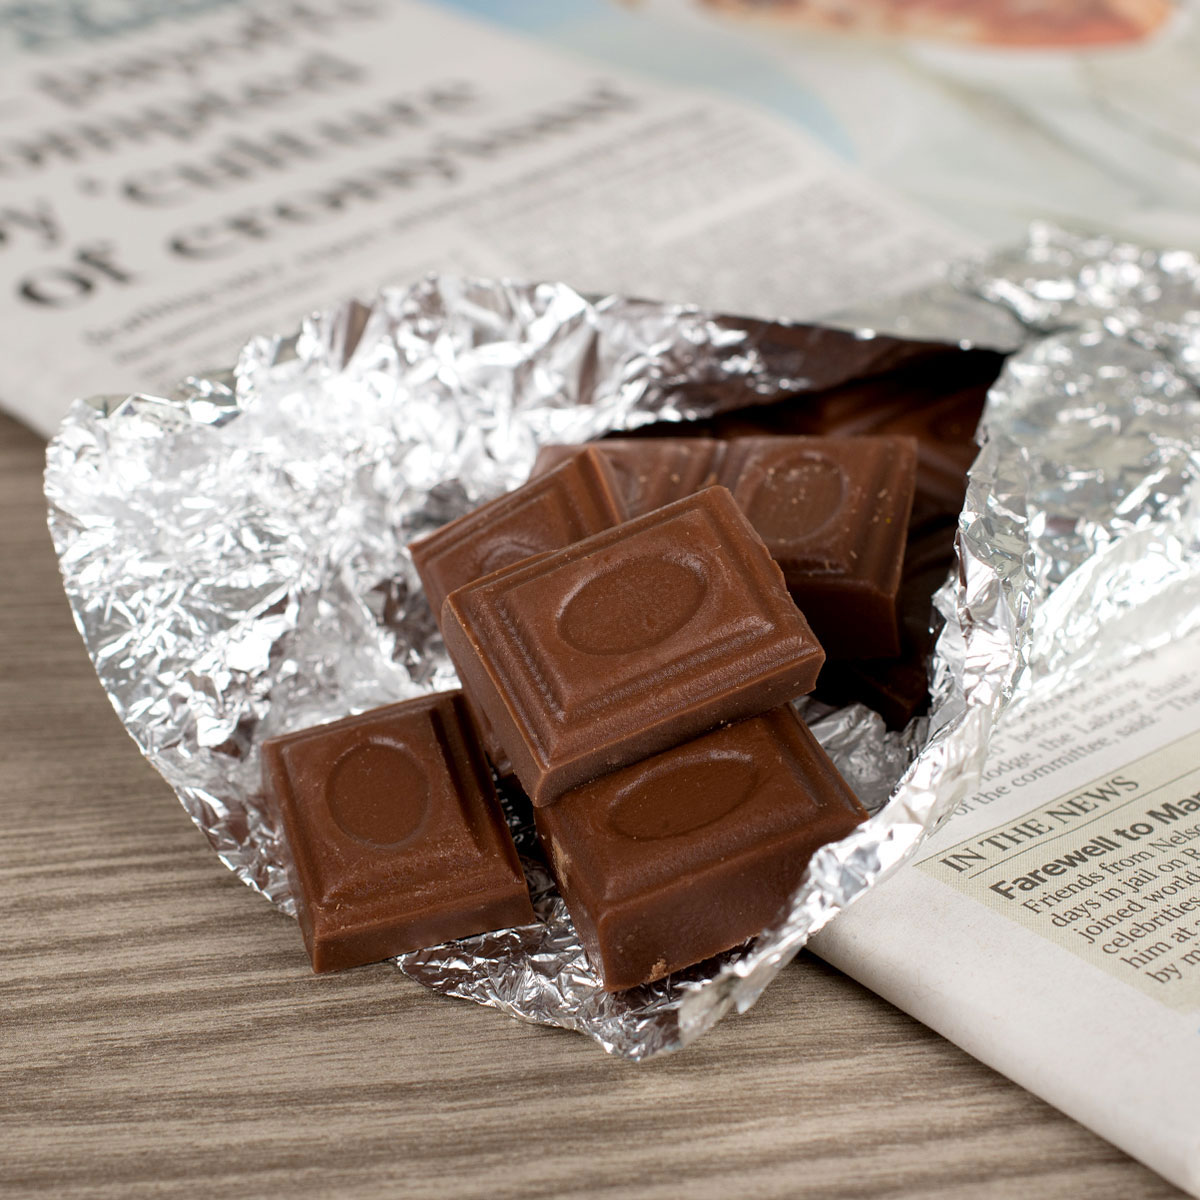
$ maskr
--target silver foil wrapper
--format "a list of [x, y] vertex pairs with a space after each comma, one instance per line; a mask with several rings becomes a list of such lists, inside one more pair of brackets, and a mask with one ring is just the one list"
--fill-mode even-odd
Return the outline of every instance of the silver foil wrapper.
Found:
[[[293, 911], [279, 835], [261, 798], [258, 747], [265, 738], [456, 683], [404, 545], [417, 536], [524, 479], [542, 442], [578, 441], [652, 420], [708, 416], [707, 384], [736, 385], [747, 401], [822, 386], [822, 365], [797, 354], [767, 353], [757, 325], [676, 306], [580, 296], [566, 287], [438, 278], [311, 317], [297, 337], [254, 339], [228, 375], [189, 379], [171, 396], [105, 397], [75, 404], [47, 451], [49, 521], [75, 619], [115, 710], [225, 863], [278, 907]], [[1200, 605], [1197, 402], [1200, 332], [1196, 260], [1037, 227], [1024, 249], [955, 269], [952, 283], [869, 317], [870, 326], [1016, 348], [989, 402], [959, 530], [959, 569], [935, 597], [945, 623], [935, 650], [931, 715], [892, 735], [861, 705], [835, 710], [803, 702], [804, 716], [873, 815], [851, 837], [818, 851], [786, 917], [745, 946], [656, 984], [615, 995], [603, 992], [515, 808], [510, 820], [527, 868], [539, 923], [401, 956], [399, 969], [431, 988], [590, 1035], [607, 1050], [636, 1060], [686, 1045], [732, 1008], [744, 1011], [817, 929], [891, 870], [977, 785], [995, 718], [1021, 682], [1136, 653], [1196, 620]], [[861, 341], [877, 339], [858, 313]]]

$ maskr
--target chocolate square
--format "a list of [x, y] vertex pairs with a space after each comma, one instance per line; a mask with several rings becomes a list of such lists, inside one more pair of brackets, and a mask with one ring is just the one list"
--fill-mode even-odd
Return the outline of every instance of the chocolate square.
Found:
[[748, 717], [812, 689], [824, 657], [806, 621], [789, 598], [778, 568], [725, 489], [711, 488], [555, 553], [467, 585], [448, 597], [444, 633], [448, 650], [472, 699], [484, 712], [534, 804], [547, 804], [568, 788], [694, 736], [721, 722]]
[[736, 438], [731, 443], [720, 475], [780, 566], [790, 590], [830, 658], [871, 658], [898, 654], [900, 646], [896, 604], [916, 477], [916, 442], [910, 437], [817, 438], [797, 437]]
[[867, 815], [824, 752], [788, 706], [728, 726], [570, 791], [548, 808], [535, 810], [537, 826], [561, 892], [589, 958], [609, 991], [646, 983], [736, 945], [761, 931], [780, 915], [817, 847], [845, 836]]
[[263, 743], [264, 787], [281, 817], [290, 856], [289, 873], [303, 936], [316, 972], [358, 965], [474, 934], [532, 922], [533, 915], [524, 877], [486, 765], [466, 730], [466, 712], [460, 692], [417, 698]]

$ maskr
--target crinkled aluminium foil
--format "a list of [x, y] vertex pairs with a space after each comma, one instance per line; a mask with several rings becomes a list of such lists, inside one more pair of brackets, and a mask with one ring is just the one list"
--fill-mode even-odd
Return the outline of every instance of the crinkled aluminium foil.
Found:
[[[187, 380], [173, 396], [104, 398], [76, 404], [48, 449], [46, 483], [51, 527], [73, 613], [104, 686], [125, 725], [228, 866], [283, 910], [293, 911], [278, 835], [261, 801], [258, 748], [264, 738], [456, 683], [404, 547], [410, 539], [523, 480], [541, 442], [576, 441], [655, 419], [706, 416], [685, 385], [736, 381], [758, 398], [807, 386], [803, 361], [773, 361], [735, 319], [613, 297], [589, 301], [557, 283], [530, 286], [439, 278], [311, 317], [296, 338], [256, 338], [227, 375]], [[510, 811], [540, 923], [401, 956], [400, 969], [431, 988], [590, 1035], [607, 1050], [636, 1060], [687, 1044], [733, 1006], [744, 1011], [815, 930], [900, 862], [977, 783], [994, 720], [1019, 682], [1145, 648], [1199, 614], [1196, 381], [1200, 366], [1196, 260], [1035, 227], [1025, 248], [955, 271], [956, 293], [941, 287], [869, 318], [873, 326], [1019, 348], [993, 391], [960, 525], [960, 568], [935, 599], [946, 622], [935, 651], [931, 715], [892, 735], [869, 710], [801, 705], [807, 720], [874, 815], [848, 839], [818, 852], [786, 918], [746, 946], [654, 985], [611, 996], [600, 989], [515, 805]]]

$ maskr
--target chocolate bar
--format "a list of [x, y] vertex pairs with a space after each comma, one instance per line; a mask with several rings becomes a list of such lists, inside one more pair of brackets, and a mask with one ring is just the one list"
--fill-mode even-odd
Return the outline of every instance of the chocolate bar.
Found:
[[615, 476], [604, 455], [593, 448], [574, 448], [574, 453], [554, 469], [456, 519], [409, 546], [414, 564], [425, 588], [427, 599], [440, 628], [445, 597], [457, 587], [524, 559], [569, 545], [622, 522], [627, 516]]
[[723, 728], [568, 792], [555, 805], [535, 810], [536, 824], [559, 887], [589, 959], [610, 992], [646, 983], [742, 943], [775, 920], [800, 882], [813, 851], [850, 833], [867, 815], [828, 758], [788, 706]]
[[263, 785], [282, 823], [288, 851], [288, 871], [303, 937], [315, 971], [322, 972], [363, 964], [458, 938], [534, 921], [525, 880], [485, 762], [470, 736], [460, 692], [421, 697], [263, 743]]
[[712, 488], [565, 548], [452, 591], [445, 605], [444, 640], [464, 685], [486, 716], [535, 806], [549, 804], [565, 790], [695, 736], [720, 723], [751, 716], [811, 690], [825, 655], [787, 592], [779, 569], [725, 488]]

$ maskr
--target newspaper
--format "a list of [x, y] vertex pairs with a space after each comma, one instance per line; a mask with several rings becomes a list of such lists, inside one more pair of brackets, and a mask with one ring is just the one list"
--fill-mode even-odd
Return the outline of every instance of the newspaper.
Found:
[[1064, 685], [1034, 690], [1001, 717], [980, 788], [895, 876], [872, 891], [810, 943], [817, 954], [1195, 1195], [1200, 1195], [1200, 636]]
[[279, 0], [257, 5], [204, 0], [143, 6], [119, 19], [102, 0], [46, 3], [0, 7], [0, 298], [9, 352], [0, 359], [0, 403], [48, 435], [74, 396], [166, 389], [186, 374], [228, 366], [249, 335], [292, 330], [305, 312], [436, 271], [565, 281], [584, 291], [619, 292], [765, 317], [810, 318], [930, 279], [940, 262], [975, 242], [882, 191], [803, 131], [740, 102], [594, 65], [432, 6], [383, 0]]

